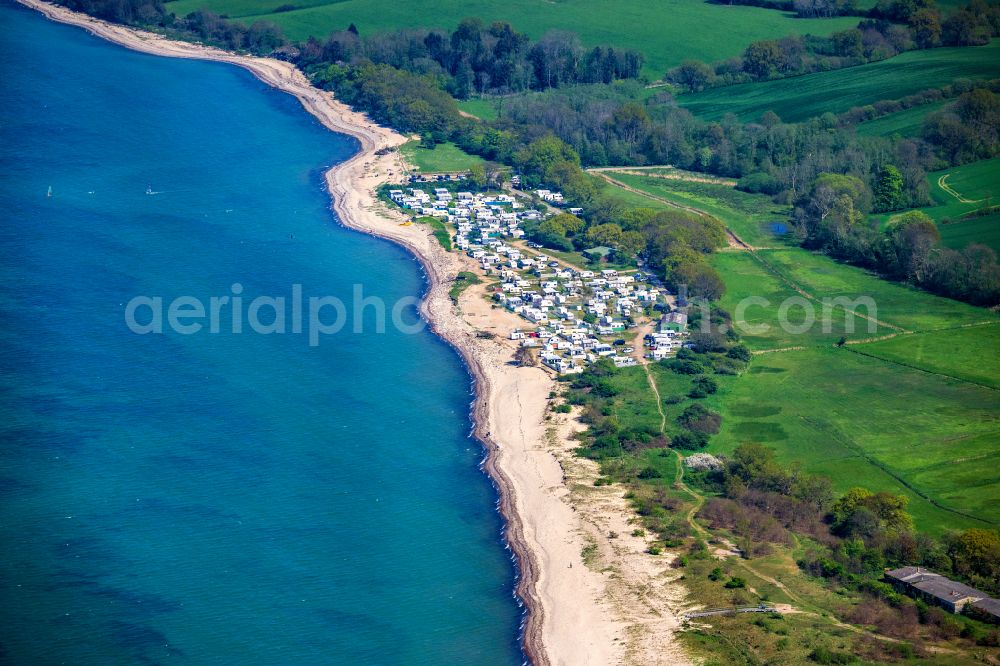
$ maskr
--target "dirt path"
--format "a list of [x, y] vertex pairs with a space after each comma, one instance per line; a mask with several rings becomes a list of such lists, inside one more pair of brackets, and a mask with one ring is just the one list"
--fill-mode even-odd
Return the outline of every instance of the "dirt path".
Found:
[[[649, 166], [619, 167], [604, 167], [587, 169], [588, 172], [599, 174], [608, 173], [620, 173], [630, 175], [638, 175], [669, 180], [673, 180], [721, 185], [735, 188], [737, 181], [733, 179], [703, 175], [697, 175], [687, 172], [683, 172], [670, 165], [653, 165]], [[648, 173], [655, 170], [673, 170], [677, 173]]]

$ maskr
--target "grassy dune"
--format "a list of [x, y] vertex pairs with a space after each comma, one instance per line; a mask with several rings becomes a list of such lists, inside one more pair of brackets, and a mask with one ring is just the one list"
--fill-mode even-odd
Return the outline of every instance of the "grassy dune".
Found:
[[961, 48], [942, 48], [908, 52], [887, 60], [862, 66], [783, 79], [721, 88], [679, 96], [678, 102], [700, 117], [717, 119], [728, 113], [734, 113], [742, 120], [754, 120], [770, 109], [786, 121], [801, 121], [827, 112], [838, 113], [884, 99], [897, 99], [924, 89], [946, 85], [957, 78], [988, 79], [1000, 76], [1000, 40], [994, 40], [989, 46]]
[[[417, 5], [405, 2], [387, 3], [374, 0], [292, 0], [288, 3], [281, 0], [175, 0], [166, 4], [168, 9], [181, 16], [202, 7], [247, 22], [264, 19], [280, 24], [288, 38], [299, 40], [312, 36], [324, 37], [332, 31], [345, 29], [352, 21], [363, 34], [408, 27], [435, 27], [452, 29], [465, 17], [478, 17], [487, 22], [503, 19], [536, 39], [553, 28], [578, 33], [584, 45], [610, 44], [636, 49], [646, 55], [646, 72], [657, 79], [669, 68], [688, 58], [712, 61], [737, 55], [752, 41], [795, 34], [827, 34], [856, 25], [858, 18], [814, 19], [796, 19], [778, 11], [748, 7], [707, 4], [702, 0], [669, 0], [661, 2], [626, 0], [609, 3], [599, 0], [565, 0], [558, 2], [542, 2], [538, 0], [511, 0], [501, 3], [484, 0], [425, 0]], [[299, 9], [274, 13], [275, 8], [291, 3]]]

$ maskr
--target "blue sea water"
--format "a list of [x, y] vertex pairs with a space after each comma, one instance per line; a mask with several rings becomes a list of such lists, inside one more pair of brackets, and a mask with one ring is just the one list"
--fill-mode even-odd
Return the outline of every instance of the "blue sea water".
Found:
[[478, 467], [483, 451], [467, 434], [470, 379], [455, 352], [430, 333], [376, 332], [371, 309], [360, 335], [350, 326], [310, 347], [306, 334], [209, 333], [137, 335], [125, 323], [125, 305], [134, 297], [231, 296], [237, 282], [247, 303], [256, 296], [289, 296], [294, 283], [308, 296], [337, 296], [349, 304], [355, 285], [391, 304], [424, 291], [425, 281], [413, 257], [389, 243], [343, 229], [331, 217], [320, 174], [356, 149], [351, 140], [325, 131], [291, 99], [232, 66], [160, 58], [133, 53], [4, 1], [0, 3], [0, 662], [24, 664], [202, 664], [519, 663], [519, 610], [512, 591], [514, 568], [503, 545], [494, 489]]

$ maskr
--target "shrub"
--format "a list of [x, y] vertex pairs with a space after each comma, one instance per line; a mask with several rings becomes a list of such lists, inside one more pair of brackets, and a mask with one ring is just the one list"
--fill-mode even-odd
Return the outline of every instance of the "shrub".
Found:
[[701, 377], [697, 377], [692, 381], [693, 390], [697, 389], [707, 394], [713, 394], [717, 392], [718, 386], [716, 380], [708, 376], [703, 376]]
[[719, 414], [708, 409], [701, 405], [696, 403], [687, 407], [677, 419], [679, 424], [683, 427], [689, 430], [705, 434], [715, 434], [719, 432], [721, 425], [722, 419]]
[[736, 189], [746, 192], [753, 193], [761, 193], [771, 195], [777, 194], [782, 188], [778, 180], [769, 174], [764, 172], [757, 172], [749, 174], [740, 178], [737, 184]]
[[729, 349], [726, 355], [730, 358], [746, 362], [749, 362], [752, 358], [752, 353], [749, 348], [742, 344], [738, 344]]
[[705, 434], [698, 432], [686, 430], [676, 435], [671, 438], [670, 447], [683, 450], [697, 450], [702, 449], [708, 444], [708, 438]]
[[704, 366], [700, 363], [696, 361], [684, 359], [679, 357], [662, 361], [661, 362], [662, 365], [677, 374], [695, 375], [704, 373]]

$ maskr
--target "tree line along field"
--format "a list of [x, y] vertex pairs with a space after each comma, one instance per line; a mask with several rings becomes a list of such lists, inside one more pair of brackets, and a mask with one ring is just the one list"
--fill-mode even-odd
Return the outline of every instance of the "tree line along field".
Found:
[[854, 67], [782, 79], [724, 87], [678, 96], [678, 103], [696, 115], [708, 119], [718, 119], [731, 112], [744, 121], [756, 120], [767, 111], [773, 111], [785, 122], [801, 121], [830, 112], [836, 114], [885, 99], [897, 99], [924, 89], [944, 86], [957, 78], [987, 80], [1000, 76], [1000, 40], [993, 40], [989, 45], [980, 47], [940, 48], [905, 52], [887, 60]]
[[890, 137], [897, 134], [904, 137], [913, 137], [920, 136], [923, 123], [927, 116], [940, 110], [955, 100], [942, 100], [920, 105], [865, 122], [856, 125], [856, 131], [859, 136], [874, 137]]
[[[248, 23], [263, 19], [279, 24], [287, 38], [300, 41], [312, 36], [323, 38], [354, 23], [363, 34], [414, 27], [454, 28], [463, 18], [477, 17], [486, 22], [505, 21], [536, 39], [552, 29], [576, 32], [585, 46], [608, 44], [639, 50], [646, 56], [646, 74], [657, 80], [669, 68], [688, 58], [715, 61], [737, 55], [752, 41], [798, 34], [825, 35], [857, 25], [857, 16], [828, 19], [799, 19], [775, 10], [750, 7], [709, 4], [701, 0], [671, 0], [664, 2], [625, 0], [609, 3], [599, 0], [564, 0], [558, 3], [535, 0], [511, 0], [501, 3], [484, 0], [425, 0], [417, 7], [408, 2], [387, 3], [374, 0], [193, 0], [175, 0], [166, 4], [167, 10], [181, 16], [202, 8]], [[296, 9], [275, 12], [279, 7], [295, 6]]]
[[[739, 377], [718, 377], [720, 392], [705, 399], [706, 406], [724, 415], [722, 429], [708, 449], [723, 454], [750, 440], [773, 447], [784, 462], [799, 462], [809, 471], [829, 475], [841, 492], [854, 485], [906, 494], [919, 527], [935, 534], [951, 528], [1000, 525], [1000, 471], [991, 473], [999, 461], [997, 417], [1000, 406], [1000, 367], [995, 352], [1000, 341], [1000, 318], [995, 313], [894, 283], [789, 244], [781, 236], [768, 233], [759, 197], [721, 186], [610, 173], [635, 188], [661, 198], [676, 187], [672, 200], [709, 209], [728, 225], [735, 222], [770, 245], [752, 252], [733, 248], [715, 253], [711, 261], [725, 280], [727, 291], [719, 305], [735, 317], [739, 303], [750, 296], [767, 298], [773, 307], [747, 307], [739, 324], [768, 324], [768, 331], [740, 333], [745, 344], [757, 352], [748, 372]], [[874, 314], [859, 306], [855, 315], [841, 307], [834, 310], [829, 331], [819, 321], [798, 334], [781, 329], [776, 307], [788, 297], [811, 302], [819, 315], [822, 298], [870, 296], [878, 306]], [[661, 395], [683, 395], [689, 379], [654, 365], [653, 370]], [[687, 403], [664, 406], [670, 424]], [[792, 325], [803, 323], [804, 310], [794, 307], [787, 318]], [[638, 408], [646, 422], [657, 418], [649, 404]], [[836, 347], [842, 335], [849, 344]], [[703, 185], [697, 196], [688, 191]], [[964, 182], [976, 182], [975, 173]]]

